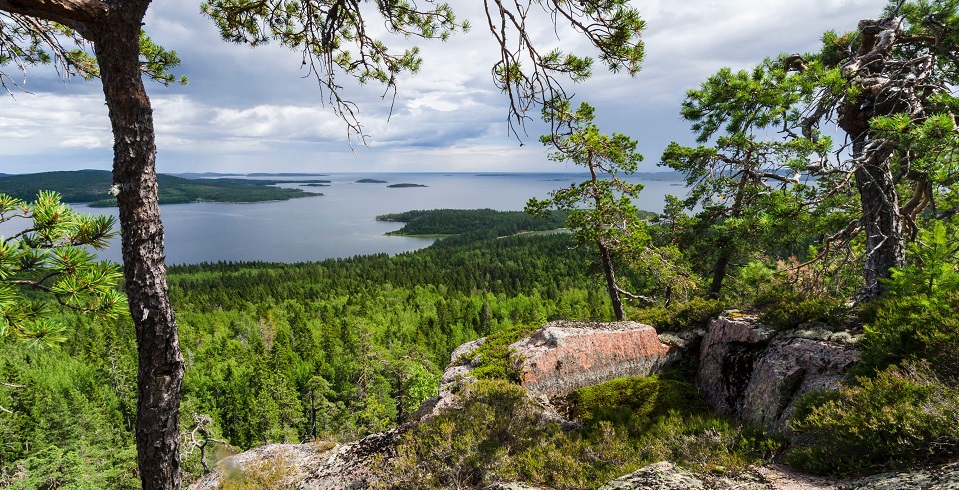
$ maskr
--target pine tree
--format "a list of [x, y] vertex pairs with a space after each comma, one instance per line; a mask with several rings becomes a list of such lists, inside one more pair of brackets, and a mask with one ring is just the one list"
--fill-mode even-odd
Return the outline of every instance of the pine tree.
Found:
[[[34, 202], [28, 203], [0, 193], [0, 223], [23, 222], [22, 230], [10, 237], [0, 238], [0, 336], [14, 336], [35, 344], [54, 344], [64, 341], [63, 326], [52, 319], [51, 304], [55, 303], [66, 309], [108, 317], [116, 317], [126, 305], [123, 297], [116, 287], [121, 276], [117, 265], [109, 262], [98, 262], [88, 248], [103, 250], [115, 234], [113, 227], [116, 221], [110, 216], [93, 216], [80, 214], [61, 202], [59, 194], [42, 190]], [[52, 297], [54, 301], [35, 297], [36, 293]]]
[[635, 151], [636, 142], [622, 134], [603, 135], [594, 122], [594, 108], [585, 103], [573, 112], [567, 99], [556, 99], [546, 106], [544, 119], [557, 122], [563, 129], [541, 138], [543, 143], [556, 149], [549, 157], [558, 162], [570, 161], [587, 169], [591, 179], [551, 193], [551, 198], [544, 200], [530, 199], [526, 206], [526, 212], [538, 215], [546, 215], [552, 210], [568, 211], [567, 227], [574, 232], [578, 244], [596, 246], [616, 320], [621, 321], [625, 318], [621, 296], [625, 292], [617, 282], [613, 255], [635, 253], [648, 245], [650, 240], [645, 224], [638, 216], [638, 210], [632, 200], [637, 197], [642, 188], [641, 184], [627, 183], [618, 175], [634, 173], [642, 156]]

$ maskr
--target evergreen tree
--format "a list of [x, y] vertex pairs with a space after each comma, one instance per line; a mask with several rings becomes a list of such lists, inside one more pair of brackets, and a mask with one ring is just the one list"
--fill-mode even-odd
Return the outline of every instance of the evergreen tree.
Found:
[[[686, 97], [682, 112], [703, 144], [722, 131], [716, 148], [685, 149], [672, 145], [663, 160], [694, 179], [707, 174], [721, 158], [730, 142], [741, 155], [754, 149], [783, 149], [789, 153], [765, 161], [752, 185], [759, 195], [774, 186], [791, 187], [813, 177], [817, 194], [798, 200], [822, 216], [838, 211], [825, 219], [830, 228], [822, 235], [819, 251], [823, 254], [840, 249], [849, 250], [855, 240], [862, 240], [863, 300], [875, 299], [885, 293], [884, 279], [904, 264], [906, 244], [916, 236], [918, 216], [925, 211], [940, 219], [955, 215], [958, 171], [953, 155], [959, 142], [955, 121], [959, 100], [950, 94], [959, 79], [959, 64], [955, 55], [959, 37], [959, 1], [892, 0], [880, 19], [862, 19], [855, 31], [844, 34], [826, 32], [820, 52], [786, 55], [765, 61], [749, 73], [723, 69]], [[838, 148], [821, 128], [839, 127], [846, 139]], [[729, 173], [749, 170], [738, 158], [732, 170], [711, 176], [728, 180]], [[779, 142], [764, 140], [770, 130], [780, 128], [785, 137]], [[852, 207], [843, 197], [858, 194], [858, 202]]]
[[109, 216], [93, 216], [80, 214], [61, 202], [58, 193], [41, 191], [34, 202], [28, 203], [0, 193], [0, 223], [23, 221], [23, 229], [10, 237], [0, 238], [0, 336], [14, 336], [34, 343], [55, 344], [63, 341], [63, 325], [52, 319], [51, 302], [36, 298], [37, 294], [53, 296], [57, 305], [81, 312], [116, 317], [124, 307], [124, 298], [116, 289], [120, 274], [118, 265], [107, 262], [98, 262], [87, 247], [102, 251], [114, 235], [114, 219]]
[[614, 261], [614, 254], [634, 254], [649, 245], [649, 235], [632, 200], [638, 196], [643, 185], [625, 182], [617, 175], [634, 173], [642, 156], [635, 151], [636, 142], [622, 134], [603, 135], [594, 122], [594, 109], [585, 102], [574, 112], [566, 99], [555, 99], [544, 110], [546, 120], [557, 122], [562, 129], [541, 138], [543, 143], [556, 149], [549, 158], [561, 162], [569, 161], [587, 168], [591, 179], [553, 192], [547, 200], [530, 199], [526, 207], [526, 212], [546, 216], [552, 208], [568, 212], [567, 227], [573, 231], [578, 243], [596, 245], [616, 320], [622, 321], [625, 317], [621, 296], [625, 292], [617, 282]]

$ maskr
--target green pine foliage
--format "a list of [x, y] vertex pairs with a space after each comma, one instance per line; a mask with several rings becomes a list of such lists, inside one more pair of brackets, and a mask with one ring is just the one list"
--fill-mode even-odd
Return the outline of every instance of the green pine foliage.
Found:
[[0, 193], [0, 223], [15, 223], [20, 229], [10, 237], [0, 237], [0, 338], [10, 336], [36, 343], [53, 344], [63, 341], [62, 326], [51, 318], [54, 311], [61, 308], [108, 317], [115, 317], [125, 310], [125, 300], [116, 288], [121, 276], [117, 263], [97, 262], [91, 250], [102, 250], [114, 234], [115, 219], [108, 216], [91, 216], [78, 213], [62, 202], [59, 194], [42, 190], [31, 203]]
[[905, 361], [927, 361], [933, 372], [947, 383], [959, 383], [959, 280], [954, 233], [950, 234], [944, 224], [938, 222], [920, 232], [918, 241], [910, 246], [908, 266], [894, 271], [887, 285], [890, 291], [888, 297], [871, 306], [866, 313], [869, 321], [865, 328], [862, 371], [875, 372]]

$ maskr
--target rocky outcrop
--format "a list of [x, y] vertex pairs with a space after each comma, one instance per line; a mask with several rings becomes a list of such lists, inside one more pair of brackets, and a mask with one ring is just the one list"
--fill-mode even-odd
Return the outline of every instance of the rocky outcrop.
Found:
[[355, 442], [326, 446], [321, 443], [291, 444], [272, 444], [253, 449], [237, 455], [226, 457], [218, 462], [215, 470], [191, 485], [189, 490], [211, 490], [221, 488], [225, 479], [238, 478], [243, 471], [271, 472], [278, 477], [283, 488], [302, 490], [347, 490], [368, 488], [373, 475], [373, 465], [379, 457], [389, 458], [394, 454], [397, 441], [406, 428], [400, 427], [381, 433], [373, 434]]
[[762, 467], [750, 467], [738, 473], [728, 475], [721, 472], [695, 473], [667, 462], [659, 462], [642, 468], [630, 474], [611, 481], [602, 486], [599, 490], [684, 490], [691, 489], [714, 490], [726, 490], [731, 489], [748, 490], [827, 490], [818, 486], [780, 487], [770, 480]]
[[[777, 332], [767, 328], [752, 318], [720, 318], [713, 321], [707, 335], [658, 336], [651, 327], [630, 322], [607, 324], [558, 322], [545, 325], [530, 338], [513, 344], [528, 390], [554, 395], [613, 378], [653, 374], [680, 357], [684, 349], [699, 346], [701, 355], [698, 384], [705, 397], [718, 409], [775, 428], [784, 428], [796, 397], [810, 389], [834, 387], [844, 372], [858, 361], [855, 336], [818, 329]], [[214, 472], [188, 487], [192, 490], [221, 489], [223, 479], [233, 478], [244, 471], [263, 471], [265, 462], [277, 469], [282, 487], [300, 490], [340, 490], [369, 488], [377, 465], [395, 456], [395, 446], [406, 427], [372, 435], [350, 444], [272, 444], [221, 460]], [[907, 473], [889, 473], [856, 480], [837, 481], [803, 475], [778, 465], [754, 466], [732, 476], [721, 471], [692, 472], [662, 461], [606, 483], [600, 490], [738, 489], [743, 490], [880, 490], [908, 488], [959, 489], [959, 462]], [[451, 365], [443, 377], [440, 394], [426, 410], [433, 413], [453, 403], [461, 385], [472, 380], [470, 372], [479, 364], [473, 353], [483, 343], [483, 339], [462, 345], [452, 354]], [[517, 481], [483, 487], [492, 490], [541, 490]]]
[[636, 490], [640, 489], [659, 490], [673, 490], [704, 489], [703, 483], [688, 472], [679, 468], [668, 462], [659, 462], [640, 469], [635, 472], [613, 480], [601, 486], [598, 490]]
[[700, 363], [696, 382], [704, 398], [718, 411], [734, 415], [745, 421], [762, 425], [771, 430], [786, 432], [794, 407], [794, 402], [802, 395], [816, 389], [835, 389], [845, 373], [859, 361], [859, 353], [854, 347], [857, 338], [844, 332], [834, 333], [824, 329], [812, 329], [777, 332], [762, 325], [753, 317], [734, 318], [721, 317], [712, 321], [709, 329], [700, 346]]
[[720, 475], [708, 473], [695, 473], [666, 462], [659, 462], [640, 469], [635, 472], [613, 480], [600, 487], [600, 490], [677, 490], [681, 489], [726, 490], [730, 489], [745, 490], [893, 490], [912, 489], [935, 490], [959, 490], [959, 463], [946, 464], [915, 471], [898, 473], [885, 473], [862, 478], [838, 480], [801, 474], [781, 465], [775, 464], [750, 467], [734, 475]]
[[[563, 396], [581, 387], [593, 385], [621, 377], [646, 376], [657, 373], [677, 360], [702, 337], [703, 332], [689, 332], [679, 335], [658, 335], [653, 327], [633, 322], [602, 323], [557, 321], [545, 324], [530, 336], [508, 346], [515, 355], [515, 367], [520, 374], [521, 384], [532, 396], [549, 406], [549, 397]], [[425, 401], [416, 414], [416, 420], [428, 419], [455, 404], [456, 394], [464, 384], [474, 382], [471, 372], [479, 365], [480, 360], [473, 353], [486, 342], [484, 338], [463, 344], [452, 351], [450, 364], [441, 378], [437, 396]]]
[[462, 344], [451, 353], [450, 362], [440, 379], [437, 396], [431, 398], [423, 402], [414, 416], [414, 420], [423, 420], [434, 416], [450, 408], [455, 401], [457, 393], [464, 383], [471, 383], [477, 381], [470, 374], [479, 364], [479, 359], [473, 356], [474, 351], [485, 343], [485, 337], [480, 339]]
[[841, 483], [837, 485], [837, 490], [889, 490], [912, 489], [947, 490], [959, 490], [959, 462], [944, 465], [931, 467], [915, 471], [885, 473], [871, 476], [850, 482]]
[[634, 322], [594, 323], [562, 321], [547, 323], [531, 336], [509, 346], [516, 354], [516, 366], [520, 374], [521, 383], [532, 395], [562, 396], [582, 387], [598, 384], [620, 377], [647, 376], [656, 373], [679, 358], [681, 350], [661, 342], [654, 328]]

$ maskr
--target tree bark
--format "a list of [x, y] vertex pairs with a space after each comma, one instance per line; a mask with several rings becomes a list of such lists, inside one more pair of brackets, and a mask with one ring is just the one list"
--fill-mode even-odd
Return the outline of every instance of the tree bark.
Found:
[[731, 258], [732, 254], [727, 245], [719, 245], [720, 253], [714, 268], [712, 280], [708, 292], [708, 297], [711, 299], [719, 299], [722, 287]]
[[862, 145], [855, 145], [854, 153], [859, 152], [858, 157], [865, 160], [854, 172], [862, 209], [862, 219], [861, 224], [866, 234], [866, 251], [864, 259], [864, 287], [858, 296], [861, 301], [869, 301], [881, 297], [887, 289], [881, 280], [890, 277], [892, 268], [904, 266], [906, 235], [903, 228], [903, 221], [899, 211], [899, 198], [889, 162], [892, 153], [874, 142], [871, 146], [881, 147], [863, 155]]
[[615, 317], [617, 321], [623, 321], [625, 317], [620, 293], [615, 281], [615, 275], [612, 260], [611, 253], [608, 247], [598, 242], [603, 270], [606, 278], [608, 289]]
[[921, 105], [917, 108], [906, 102], [913, 99], [907, 92], [884, 78], [891, 51], [902, 33], [903, 23], [901, 18], [891, 17], [877, 21], [866, 19], [858, 24], [863, 38], [859, 50], [850, 62], [843, 67], [844, 76], [852, 78], [853, 83], [863, 88], [863, 96], [845, 102], [839, 111], [838, 125], [849, 135], [853, 143], [853, 160], [856, 164], [854, 175], [862, 209], [861, 226], [866, 234], [866, 249], [863, 272], [864, 286], [858, 297], [862, 302], [880, 298], [887, 290], [881, 279], [890, 277], [892, 268], [904, 266], [906, 242], [895, 179], [892, 172], [893, 143], [874, 137], [869, 121], [876, 116], [905, 111], [915, 116], [921, 112]]
[[136, 427], [138, 463], [143, 490], [175, 490], [181, 488], [178, 456], [180, 395], [184, 366], [178, 340], [177, 326], [169, 297], [164, 260], [163, 231], [159, 213], [155, 167], [156, 147], [151, 105], [142, 81], [139, 63], [139, 36], [142, 19], [149, 2], [143, 0], [111, 9], [93, 27], [92, 35], [114, 137], [113, 181], [118, 201], [126, 293], [136, 330], [138, 350], [138, 393]]

